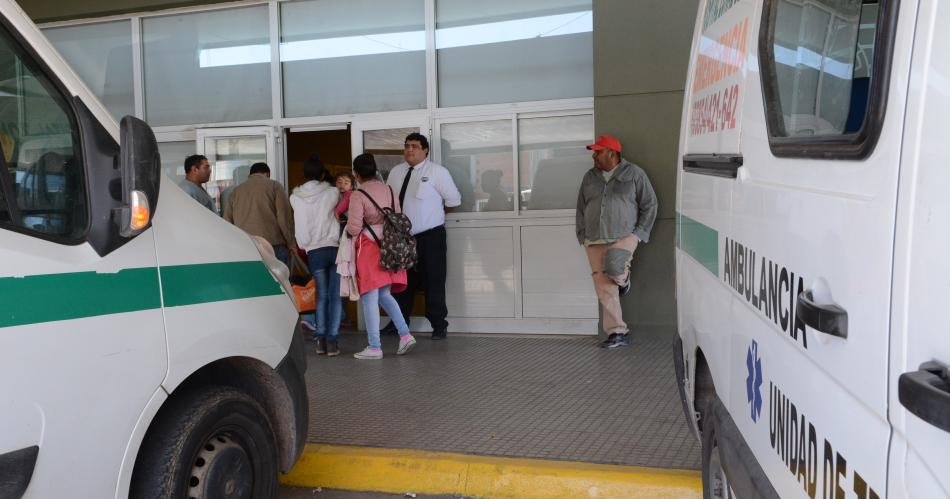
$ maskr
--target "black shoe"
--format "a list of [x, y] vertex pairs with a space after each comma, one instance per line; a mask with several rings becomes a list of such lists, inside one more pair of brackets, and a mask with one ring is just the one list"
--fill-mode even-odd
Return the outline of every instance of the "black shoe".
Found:
[[625, 283], [621, 285], [618, 285], [619, 290], [619, 294], [620, 296], [624, 296], [629, 293], [629, 292], [631, 288], [631, 281], [629, 275]]
[[340, 352], [337, 339], [329, 339], [329, 337], [326, 341], [326, 355], [329, 357], [336, 356], [340, 354]]
[[393, 322], [391, 322], [380, 330], [380, 335], [398, 336], [398, 332]]
[[318, 338], [317, 341], [316, 352], [318, 355], [327, 354], [327, 342], [326, 338]]
[[610, 349], [615, 348], [626, 346], [630, 343], [628, 341], [627, 334], [611, 333], [605, 341], [601, 342], [599, 346], [602, 348]]
[[439, 331], [433, 331], [431, 338], [433, 340], [443, 340], [447, 338], [447, 331], [443, 330]]

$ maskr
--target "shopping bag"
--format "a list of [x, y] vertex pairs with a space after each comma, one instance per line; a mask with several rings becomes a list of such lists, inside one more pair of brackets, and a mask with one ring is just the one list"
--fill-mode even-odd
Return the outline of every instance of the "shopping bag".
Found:
[[315, 310], [316, 296], [315, 280], [312, 278], [304, 285], [292, 285], [297, 311], [301, 313], [313, 312]]
[[299, 286], [305, 286], [308, 281], [312, 280], [312, 276], [307, 265], [297, 252], [291, 250], [290, 255], [290, 280], [292, 284]]

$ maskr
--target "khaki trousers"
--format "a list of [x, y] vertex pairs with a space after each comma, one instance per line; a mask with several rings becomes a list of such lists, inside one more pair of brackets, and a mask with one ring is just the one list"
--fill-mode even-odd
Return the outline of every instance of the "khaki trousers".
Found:
[[[618, 285], [625, 283], [629, 275], [629, 270], [634, 251], [638, 243], [638, 239], [633, 234], [610, 244], [600, 244], [590, 245], [585, 247], [592, 272], [592, 277], [596, 293], [602, 310], [604, 330], [609, 334], [618, 333], [624, 334], [628, 332], [628, 328], [623, 320]], [[608, 265], [608, 258], [612, 261]]]

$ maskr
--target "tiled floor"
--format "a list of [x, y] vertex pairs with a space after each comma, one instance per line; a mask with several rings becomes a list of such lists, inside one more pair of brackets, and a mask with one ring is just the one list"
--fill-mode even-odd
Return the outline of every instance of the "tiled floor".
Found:
[[396, 338], [384, 337], [385, 358], [381, 361], [357, 361], [351, 355], [365, 346], [365, 335], [343, 335], [341, 344], [344, 354], [334, 359], [310, 354], [307, 374], [311, 407], [310, 442], [578, 461], [684, 469], [700, 468], [700, 446], [687, 428], [676, 389], [672, 358], [673, 333], [669, 329], [636, 331], [631, 347], [607, 351], [596, 347], [596, 337], [514, 337], [453, 335], [446, 341], [432, 342], [425, 333], [417, 336], [419, 344], [408, 356], [395, 356]]

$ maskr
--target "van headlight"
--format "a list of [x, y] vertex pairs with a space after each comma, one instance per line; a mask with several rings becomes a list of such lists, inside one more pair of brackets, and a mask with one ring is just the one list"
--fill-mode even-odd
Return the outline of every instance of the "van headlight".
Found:
[[272, 245], [266, 239], [256, 236], [248, 234], [251, 239], [255, 244], [261, 256], [263, 262], [273, 276], [280, 284], [296, 309], [296, 303], [291, 283], [290, 282], [290, 272], [287, 266], [275, 256]]

